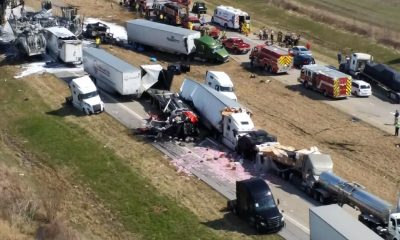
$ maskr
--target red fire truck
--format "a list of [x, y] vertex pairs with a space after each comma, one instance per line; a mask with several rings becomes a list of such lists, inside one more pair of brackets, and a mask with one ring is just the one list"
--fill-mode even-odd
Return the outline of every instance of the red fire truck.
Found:
[[352, 77], [330, 67], [313, 64], [315, 65], [307, 65], [302, 67], [298, 81], [300, 82], [307, 88], [313, 89], [322, 93], [326, 96], [337, 98], [345, 98], [351, 95]]
[[292, 68], [293, 64], [293, 59], [289, 52], [277, 46], [273, 45], [258, 45], [252, 49], [250, 56], [249, 55], [251, 67], [258, 66], [264, 68], [267, 72], [274, 73], [286, 73]]

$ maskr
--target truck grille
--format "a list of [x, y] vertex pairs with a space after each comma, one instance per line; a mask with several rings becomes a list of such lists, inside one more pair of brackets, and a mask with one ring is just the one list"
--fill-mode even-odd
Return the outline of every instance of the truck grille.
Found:
[[101, 104], [97, 104], [93, 106], [93, 111], [96, 112], [100, 112], [101, 110]]
[[267, 220], [267, 225], [270, 227], [276, 227], [280, 226], [280, 217], [277, 217], [273, 218]]

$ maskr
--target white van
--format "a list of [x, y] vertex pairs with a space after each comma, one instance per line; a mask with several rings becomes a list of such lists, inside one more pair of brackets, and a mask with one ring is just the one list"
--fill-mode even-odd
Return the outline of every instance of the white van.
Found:
[[205, 82], [207, 85], [231, 99], [237, 101], [237, 97], [234, 92], [233, 84], [230, 78], [225, 72], [219, 71], [207, 71], [206, 74]]
[[353, 80], [352, 83], [352, 93], [357, 96], [359, 97], [363, 96], [367, 97], [373, 94], [372, 93], [372, 92], [370, 84], [364, 81], [360, 80]]
[[218, 24], [223, 27], [238, 30], [240, 30], [243, 24], [250, 24], [250, 17], [247, 12], [241, 11], [243, 10], [232, 8], [234, 7], [220, 5], [219, 7], [218, 5], [214, 11], [214, 14], [211, 21]]

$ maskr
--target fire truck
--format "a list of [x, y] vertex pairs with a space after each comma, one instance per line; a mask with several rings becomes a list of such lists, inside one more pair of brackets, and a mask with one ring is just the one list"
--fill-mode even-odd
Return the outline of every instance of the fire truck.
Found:
[[168, 3], [154, 4], [153, 7], [155, 16], [156, 15], [159, 20], [171, 25], [181, 25], [182, 23], [182, 19], [186, 17], [188, 14], [186, 7], [184, 7], [176, 3], [170, 2], [172, 3]]
[[256, 66], [264, 68], [267, 72], [272, 73], [286, 73], [292, 68], [293, 64], [293, 59], [289, 52], [277, 46], [271, 45], [259, 45], [254, 47], [251, 52], [249, 57], [251, 66], [252, 67]]
[[307, 65], [302, 68], [298, 80], [300, 82], [307, 88], [313, 89], [320, 92], [325, 96], [328, 96], [334, 98], [345, 98], [351, 95], [352, 77], [339, 71], [329, 67], [315, 64], [313, 65]]

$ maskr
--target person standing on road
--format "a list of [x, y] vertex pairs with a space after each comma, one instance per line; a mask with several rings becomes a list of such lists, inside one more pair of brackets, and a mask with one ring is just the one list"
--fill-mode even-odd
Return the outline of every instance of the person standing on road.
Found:
[[397, 109], [394, 115], [394, 124], [395, 126], [398, 122], [398, 119], [400, 114], [398, 110]]
[[273, 44], [274, 38], [274, 33], [272, 29], [271, 29], [270, 33], [270, 37], [271, 45]]
[[395, 136], [398, 136], [399, 134], [400, 124], [398, 121], [395, 125]]
[[342, 60], [342, 53], [340, 48], [338, 51], [337, 57], [338, 61], [338, 64], [341, 64]]

